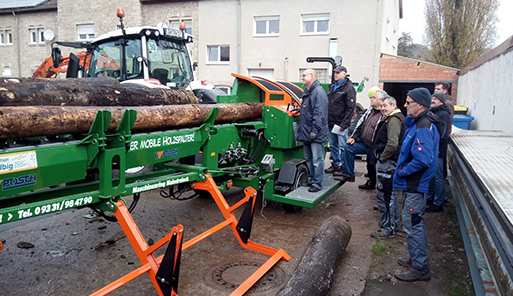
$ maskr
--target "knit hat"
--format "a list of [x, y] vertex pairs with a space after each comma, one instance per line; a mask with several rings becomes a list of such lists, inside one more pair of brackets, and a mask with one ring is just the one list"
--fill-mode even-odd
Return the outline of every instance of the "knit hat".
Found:
[[424, 106], [429, 108], [431, 104], [431, 95], [429, 91], [425, 88], [416, 88], [410, 91], [409, 91], [407, 95], [411, 97], [414, 101]]
[[379, 87], [375, 86], [373, 87], [371, 87], [368, 92], [369, 99], [370, 98], [372, 98], [374, 94], [378, 89], [379, 91]]
[[434, 97], [438, 99], [440, 101], [445, 104], [446, 98], [445, 94], [443, 93], [439, 93], [441, 92], [432, 94], [432, 97]]

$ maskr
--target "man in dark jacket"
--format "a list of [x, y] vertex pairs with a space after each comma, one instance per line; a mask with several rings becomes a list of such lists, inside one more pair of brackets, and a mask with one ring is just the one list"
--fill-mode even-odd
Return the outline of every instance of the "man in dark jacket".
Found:
[[407, 238], [409, 257], [398, 259], [398, 264], [408, 268], [395, 273], [395, 277], [401, 280], [407, 281], [430, 280], [430, 273], [427, 246], [427, 239], [423, 219], [425, 212], [426, 202], [425, 195], [434, 191], [434, 187], [440, 137], [437, 126], [433, 123], [432, 118], [438, 121], [431, 113], [432, 119], [428, 114], [431, 103], [431, 95], [426, 88], [417, 88], [409, 91], [405, 104], [408, 116], [405, 120], [406, 129], [397, 164], [397, 168], [393, 178], [393, 187], [402, 191], [403, 207], [402, 213], [403, 225]]
[[351, 81], [347, 75], [347, 69], [343, 66], [338, 66], [333, 70], [334, 74], [335, 82], [330, 86], [328, 94], [328, 117], [329, 139], [330, 150], [332, 159], [333, 159], [331, 167], [325, 170], [326, 173], [332, 173], [336, 176], [342, 176], [342, 162], [341, 155], [344, 150], [348, 136], [348, 129], [350, 126], [352, 117], [355, 109], [356, 93]]
[[382, 100], [381, 107], [381, 111], [383, 115], [379, 122], [375, 132], [372, 146], [374, 160], [375, 158], [377, 177], [377, 202], [380, 213], [380, 229], [370, 234], [373, 238], [384, 239], [395, 237], [395, 233], [399, 227], [399, 215], [398, 200], [396, 192], [393, 188], [393, 178], [403, 138], [406, 128], [404, 124], [404, 116], [398, 108], [395, 98], [389, 96], [385, 93], [385, 99]]
[[[383, 94], [384, 93], [376, 91], [371, 98], [371, 105], [360, 119], [357, 124], [353, 132], [347, 141], [347, 144], [342, 155], [343, 165], [343, 176], [335, 176], [334, 179], [346, 182], [354, 182], [355, 180], [354, 161], [357, 154], [367, 154], [368, 160], [372, 157], [371, 152], [372, 140], [376, 126], [381, 117], [381, 102]], [[376, 177], [375, 164], [368, 161], [367, 166], [369, 181], [365, 184], [358, 186], [362, 189], [375, 189]]]
[[449, 129], [452, 124], [451, 116], [449, 107], [445, 104], [446, 100], [446, 96], [443, 93], [439, 92], [432, 95], [431, 104], [431, 110], [444, 124], [445, 129], [443, 134], [441, 134], [438, 157], [438, 160], [436, 173], [435, 192], [428, 195], [427, 200], [428, 207], [426, 208], [426, 212], [439, 212], [443, 211], [443, 206], [445, 199], [445, 177], [446, 179], [445, 166], [447, 148], [450, 137]]
[[328, 105], [328, 99], [326, 93], [319, 83], [316, 71], [312, 69], [306, 69], [302, 75], [302, 80], [305, 86], [304, 92], [302, 98], [302, 103], [300, 111], [300, 115], [298, 141], [303, 142], [304, 148], [304, 154], [310, 174], [309, 183], [310, 187], [308, 192], [316, 192], [321, 191], [324, 172], [324, 144], [328, 138], [328, 125], [327, 121]]

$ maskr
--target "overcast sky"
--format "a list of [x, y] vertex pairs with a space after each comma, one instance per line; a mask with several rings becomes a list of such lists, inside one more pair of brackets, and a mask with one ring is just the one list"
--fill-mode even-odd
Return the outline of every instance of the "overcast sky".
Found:
[[[423, 37], [424, 33], [425, 23], [424, 9], [425, 7], [424, 0], [403, 0], [403, 19], [400, 20], [399, 25], [399, 32], [409, 32], [415, 43], [424, 43]], [[500, 44], [513, 35], [513, 17], [510, 15], [513, 10], [513, 0], [499, 0], [500, 5], [498, 9], [498, 23], [496, 24], [498, 37], [496, 41], [496, 46]]]

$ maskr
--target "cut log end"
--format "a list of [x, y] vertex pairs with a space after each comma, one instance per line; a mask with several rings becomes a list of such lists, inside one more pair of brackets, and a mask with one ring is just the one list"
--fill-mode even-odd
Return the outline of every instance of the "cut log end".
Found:
[[324, 221], [317, 231], [308, 245], [300, 261], [293, 274], [287, 283], [279, 292], [276, 296], [315, 296], [328, 295], [333, 279], [333, 274], [337, 267], [343, 251], [347, 246], [351, 237], [351, 227], [344, 219], [339, 216], [332, 216]]

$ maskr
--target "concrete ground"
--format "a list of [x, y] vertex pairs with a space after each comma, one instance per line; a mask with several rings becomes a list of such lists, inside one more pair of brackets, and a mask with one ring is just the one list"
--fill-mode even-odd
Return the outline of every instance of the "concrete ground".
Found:
[[[93, 219], [84, 218], [89, 212], [86, 208], [4, 225], [0, 229], [0, 235], [5, 241], [4, 250], [0, 252], [0, 295], [88, 295], [140, 266], [139, 262], [127, 239], [123, 236], [119, 225], [99, 218]], [[398, 236], [389, 243], [389, 253], [375, 253], [376, 241], [368, 235], [377, 229], [379, 213], [373, 209], [375, 202], [375, 191], [358, 190], [357, 185], [366, 182], [363, 177], [365, 163], [356, 161], [357, 179], [355, 183], [346, 183], [314, 209], [304, 209], [298, 213], [287, 213], [280, 205], [257, 202], [258, 210], [254, 217], [251, 241], [275, 248], [282, 248], [293, 258], [288, 262], [281, 260], [247, 295], [275, 295], [292, 274], [308, 243], [323, 221], [330, 216], [339, 215], [348, 221], [352, 229], [352, 236], [334, 275], [334, 280], [330, 295], [451, 295], [440, 293], [431, 294], [427, 292], [441, 290], [438, 286], [442, 278], [434, 277], [429, 283], [398, 283], [390, 277], [393, 258], [387, 258], [405, 251], [405, 236]], [[182, 255], [178, 294], [182, 296], [213, 295], [229, 295], [233, 288], [254, 271], [268, 256], [241, 248], [230, 229], [226, 228], [184, 251]], [[132, 214], [146, 241], [155, 242], [170, 231], [171, 227], [181, 223], [185, 229], [185, 242], [222, 221], [222, 216], [212, 200], [205, 198], [196, 198], [184, 201], [177, 201], [162, 198], [157, 190], [143, 194], [140, 202]], [[157, 295], [147, 276], [143, 275], [110, 295]], [[231, 188], [225, 196], [231, 206], [240, 199], [243, 191]], [[18, 242], [31, 242], [35, 247], [26, 249], [17, 247]], [[447, 249], [439, 249], [433, 258], [443, 257]], [[393, 291], [397, 286], [402, 290], [393, 294], [382, 294], [387, 291]], [[459, 265], [465, 267], [466, 261], [462, 260]], [[421, 294], [411, 292], [421, 289]], [[457, 250], [459, 255], [465, 251]], [[238, 217], [242, 211], [236, 211]]]

